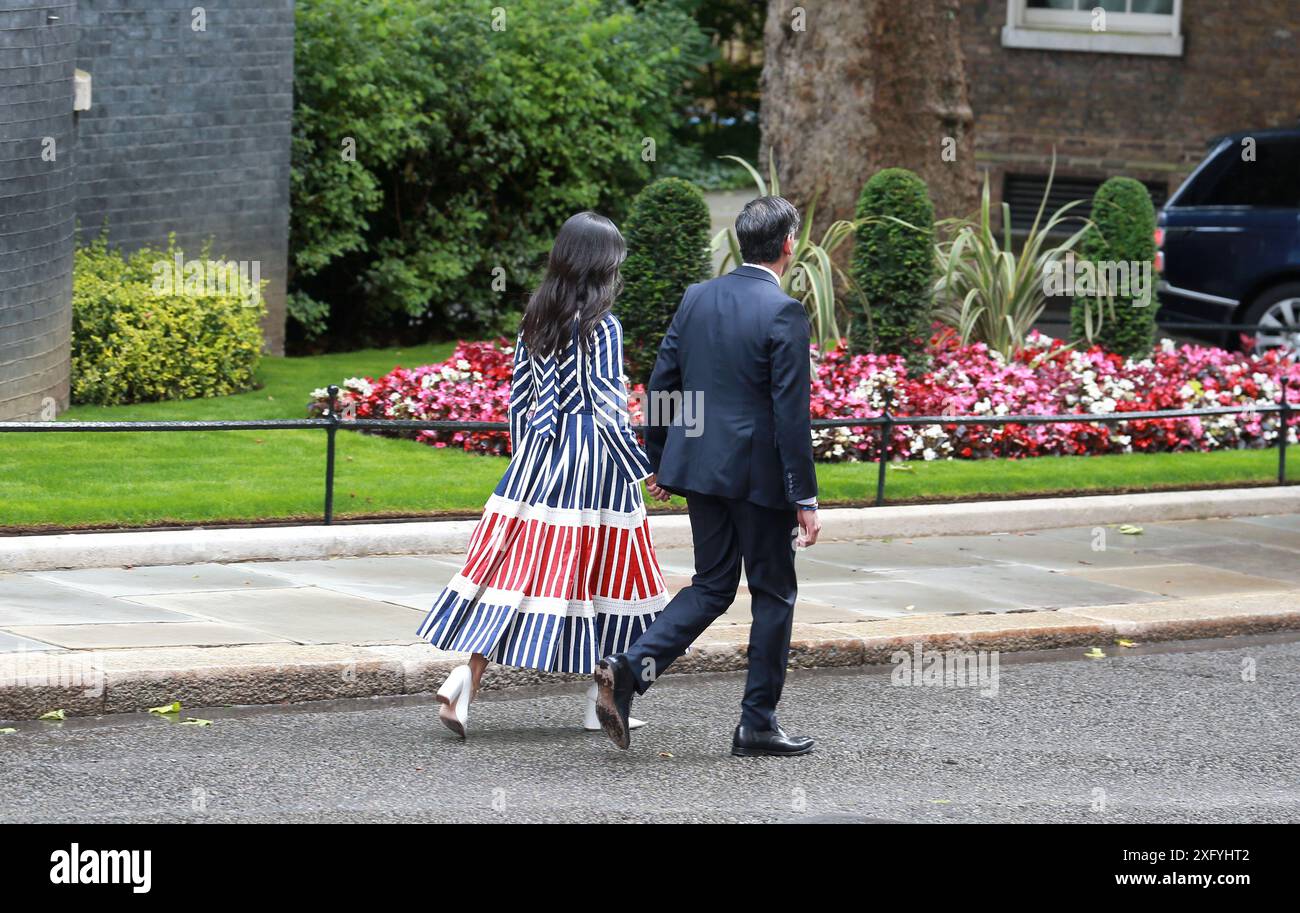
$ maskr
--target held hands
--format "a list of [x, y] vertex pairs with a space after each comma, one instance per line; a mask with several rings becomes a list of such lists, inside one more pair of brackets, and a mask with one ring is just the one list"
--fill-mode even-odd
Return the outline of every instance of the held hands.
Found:
[[666, 502], [670, 499], [670, 494], [657, 484], [657, 474], [652, 474], [645, 479], [646, 489], [648, 493], [655, 501]]

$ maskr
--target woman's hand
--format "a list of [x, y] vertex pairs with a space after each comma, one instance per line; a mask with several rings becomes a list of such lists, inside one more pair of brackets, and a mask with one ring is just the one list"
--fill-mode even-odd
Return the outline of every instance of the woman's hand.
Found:
[[666, 502], [670, 499], [671, 495], [657, 484], [657, 474], [652, 474], [646, 478], [645, 483], [648, 494], [655, 500], [662, 502]]

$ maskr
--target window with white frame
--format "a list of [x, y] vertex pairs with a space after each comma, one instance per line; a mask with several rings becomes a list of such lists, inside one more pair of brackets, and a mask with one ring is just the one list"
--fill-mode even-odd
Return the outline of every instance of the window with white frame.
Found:
[[1007, 24], [1003, 31], [1003, 45], [1007, 47], [1055, 50], [1182, 56], [1183, 40], [1180, 27], [1182, 0], [1008, 0]]

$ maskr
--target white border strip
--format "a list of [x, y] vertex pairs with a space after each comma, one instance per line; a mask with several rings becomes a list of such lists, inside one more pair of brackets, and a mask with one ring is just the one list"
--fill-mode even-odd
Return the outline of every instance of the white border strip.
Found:
[[[281, 561], [381, 555], [440, 554], [462, 555], [477, 521], [463, 520], [378, 524], [66, 534], [0, 538], [0, 572], [123, 566], [183, 565], [208, 562]], [[1300, 513], [1300, 486], [994, 501], [823, 510], [823, 541], [949, 535], [973, 535], [1090, 525]], [[684, 515], [650, 516], [653, 541], [657, 548], [691, 548], [689, 519]]]

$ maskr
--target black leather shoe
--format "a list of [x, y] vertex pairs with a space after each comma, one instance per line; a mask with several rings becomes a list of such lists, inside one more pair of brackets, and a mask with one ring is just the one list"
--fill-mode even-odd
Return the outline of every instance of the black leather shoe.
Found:
[[790, 737], [778, 726], [770, 730], [762, 731], [740, 724], [736, 729], [733, 739], [732, 755], [740, 757], [765, 756], [792, 756], [805, 754], [812, 751], [815, 743], [812, 738], [801, 736]]
[[598, 690], [596, 711], [602, 730], [618, 748], [626, 750], [630, 745], [630, 731], [629, 720], [631, 700], [635, 692], [633, 671], [626, 657], [621, 654], [614, 654], [600, 661], [594, 675]]

